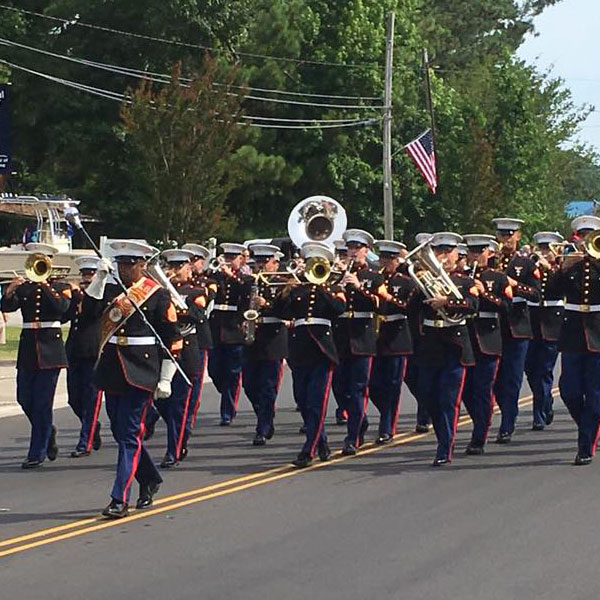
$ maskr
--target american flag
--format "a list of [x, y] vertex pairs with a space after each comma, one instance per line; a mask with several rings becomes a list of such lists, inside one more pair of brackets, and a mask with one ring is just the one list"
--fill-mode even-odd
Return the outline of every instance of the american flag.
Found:
[[412, 159], [426, 181], [428, 186], [432, 193], [436, 194], [437, 184], [437, 178], [435, 152], [434, 148], [432, 130], [428, 129], [416, 139], [404, 147], [405, 150]]

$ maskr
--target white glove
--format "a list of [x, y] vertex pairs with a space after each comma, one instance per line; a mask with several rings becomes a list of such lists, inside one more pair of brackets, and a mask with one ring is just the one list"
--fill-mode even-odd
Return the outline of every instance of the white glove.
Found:
[[113, 269], [110, 259], [106, 258], [102, 258], [99, 262], [96, 272], [85, 292], [91, 297], [100, 300], [103, 298], [108, 275]]
[[164, 399], [170, 397], [172, 392], [171, 382], [177, 370], [176, 365], [171, 359], [164, 359], [161, 365], [160, 378], [154, 394], [154, 399]]

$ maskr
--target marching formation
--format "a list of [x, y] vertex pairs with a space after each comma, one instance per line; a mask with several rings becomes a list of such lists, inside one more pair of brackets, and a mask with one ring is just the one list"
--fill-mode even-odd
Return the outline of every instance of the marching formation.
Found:
[[[520, 247], [522, 220], [494, 218], [495, 235], [446, 232], [418, 235], [414, 250], [394, 240], [376, 240], [365, 230], [346, 228], [345, 210], [332, 199], [318, 195], [300, 202], [288, 219], [291, 251], [270, 243], [222, 243], [217, 258], [203, 245], [192, 243], [160, 252], [142, 241], [112, 240], [108, 253], [79, 257], [80, 282], [70, 283], [52, 269], [53, 246], [28, 243], [34, 268], [3, 286], [2, 312], [22, 311], [23, 323], [17, 363], [17, 399], [31, 424], [30, 447], [22, 468], [33, 469], [58, 456], [52, 406], [60, 369], [67, 368], [68, 402], [81, 423], [80, 437], [70, 456], [79, 460], [102, 447], [100, 415], [102, 397], [118, 449], [116, 475], [104, 516], [115, 519], [127, 516], [134, 478], [139, 483], [138, 509], [149, 507], [162, 482], [161, 472], [187, 458], [189, 440], [197, 422], [206, 370], [220, 395], [220, 425], [227, 428], [235, 421], [242, 388], [257, 417], [253, 446], [267, 446], [276, 431], [276, 405], [285, 362], [291, 370], [294, 398], [302, 419], [303, 444], [293, 463], [299, 469], [331, 457], [324, 420], [331, 392], [337, 404], [336, 423], [347, 428], [342, 455], [358, 454], [368, 431], [367, 407], [370, 399], [380, 415], [375, 443], [388, 445], [396, 434], [404, 382], [417, 400], [416, 432], [426, 432], [432, 424], [438, 442], [433, 467], [447, 466], [452, 459], [461, 401], [474, 423], [466, 454], [484, 455], [495, 402], [502, 414], [495, 442], [508, 445], [514, 435], [524, 375], [533, 393], [533, 430], [543, 430], [552, 423], [554, 370], [561, 352], [560, 395], [578, 428], [576, 465], [590, 464], [596, 448], [600, 419], [600, 217], [582, 216], [572, 221], [573, 239], [567, 243], [557, 232], [537, 232], [533, 249]], [[160, 418], [166, 423], [166, 449], [158, 469], [144, 446]], [[71, 323], [65, 345], [61, 326]]]

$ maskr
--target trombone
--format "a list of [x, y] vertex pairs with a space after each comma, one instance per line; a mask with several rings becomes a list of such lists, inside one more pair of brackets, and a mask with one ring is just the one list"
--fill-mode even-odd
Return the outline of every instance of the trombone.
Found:
[[70, 274], [72, 267], [66, 266], [53, 265], [51, 259], [43, 253], [32, 253], [27, 257], [23, 270], [6, 270], [0, 271], [0, 280], [9, 280], [20, 276], [32, 282], [37, 283], [44, 282], [53, 277], [64, 277]]

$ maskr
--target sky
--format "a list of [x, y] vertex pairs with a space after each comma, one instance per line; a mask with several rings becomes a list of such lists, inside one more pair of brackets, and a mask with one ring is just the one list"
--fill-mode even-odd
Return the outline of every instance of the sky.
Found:
[[565, 85], [571, 90], [576, 104], [590, 104], [595, 106], [598, 112], [593, 113], [582, 123], [578, 139], [593, 145], [600, 154], [600, 0], [563, 0], [556, 5], [545, 10], [534, 22], [537, 36], [529, 36], [519, 50], [519, 55], [528, 62], [537, 65], [543, 70], [550, 68], [553, 75], [559, 76], [565, 80]]

